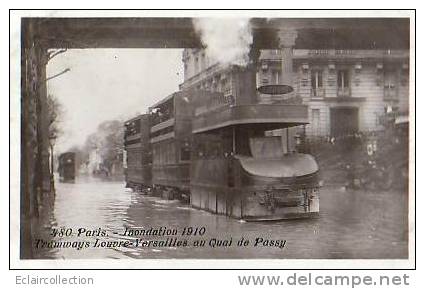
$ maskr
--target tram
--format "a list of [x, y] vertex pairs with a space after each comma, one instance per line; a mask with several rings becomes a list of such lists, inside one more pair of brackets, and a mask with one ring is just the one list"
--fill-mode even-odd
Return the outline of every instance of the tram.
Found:
[[59, 178], [61, 182], [67, 182], [71, 181], [71, 182], [75, 180], [75, 153], [73, 152], [67, 152], [61, 154], [58, 159], [59, 164], [58, 168]]
[[[317, 217], [319, 210], [319, 168], [314, 158], [310, 155], [299, 152], [293, 142], [298, 128], [308, 123], [308, 113], [307, 106], [302, 104], [262, 103], [258, 99], [256, 88], [252, 86], [252, 72], [241, 69], [234, 72], [234, 80], [242, 84], [230, 96], [223, 93], [199, 90], [181, 91], [174, 93], [149, 108], [149, 113], [139, 118], [142, 126], [149, 126], [149, 139], [144, 139], [147, 151], [151, 153], [152, 159], [131, 157], [132, 144], [127, 133], [126, 148], [128, 152], [127, 185], [133, 187], [149, 188], [152, 194], [168, 199], [178, 199], [186, 201], [193, 207], [211, 212], [250, 221]], [[151, 168], [150, 178], [145, 179], [143, 173], [138, 167]], [[130, 123], [136, 120], [131, 120], [125, 123], [128, 130]], [[135, 137], [140, 142], [140, 136]], [[130, 166], [130, 160], [135, 164]]]

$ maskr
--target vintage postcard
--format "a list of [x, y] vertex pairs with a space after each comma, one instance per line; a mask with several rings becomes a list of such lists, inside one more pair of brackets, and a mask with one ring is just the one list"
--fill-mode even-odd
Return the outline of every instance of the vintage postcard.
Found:
[[322, 268], [336, 269], [357, 268], [414, 268], [415, 262], [415, 11], [313, 11], [56, 11], [12, 11], [10, 15], [11, 54], [11, 116], [10, 263], [11, 268], [202, 268]]

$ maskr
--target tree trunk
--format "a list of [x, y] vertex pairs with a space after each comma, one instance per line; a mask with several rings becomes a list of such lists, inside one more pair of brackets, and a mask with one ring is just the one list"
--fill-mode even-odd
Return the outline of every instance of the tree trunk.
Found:
[[50, 147], [50, 179], [52, 192], [55, 193], [54, 178], [54, 145], [51, 144]]

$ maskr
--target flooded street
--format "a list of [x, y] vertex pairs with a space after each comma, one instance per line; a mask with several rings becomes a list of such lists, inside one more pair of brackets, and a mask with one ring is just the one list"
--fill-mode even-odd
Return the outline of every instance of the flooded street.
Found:
[[[80, 249], [72, 248], [35, 248], [36, 258], [58, 259], [91, 258], [275, 258], [316, 258], [395, 259], [408, 257], [407, 208], [407, 193], [397, 192], [381, 192], [347, 191], [337, 187], [326, 186], [321, 190], [320, 201], [320, 217], [316, 219], [294, 220], [271, 222], [246, 222], [197, 210], [176, 201], [170, 201], [144, 195], [125, 188], [124, 182], [112, 182], [94, 178], [77, 178], [75, 183], [56, 183], [57, 190], [53, 213], [35, 236], [45, 241], [85, 241], [95, 243], [96, 238], [102, 240], [123, 241], [143, 238], [147, 240], [162, 240], [177, 237], [181, 240], [186, 239], [190, 245], [199, 237], [207, 241], [204, 247], [185, 246], [143, 247], [125, 247], [105, 248], [92, 246]], [[200, 228], [205, 227], [205, 234], [201, 236], [124, 236], [125, 228], [136, 229], [147, 229], [151, 228], [176, 229], [180, 232], [186, 227]], [[254, 242], [257, 237], [266, 240], [286, 240], [284, 248], [265, 246], [236, 246], [237, 241], [243, 238]], [[78, 228], [105, 230], [107, 237], [85, 236], [76, 237]], [[73, 233], [67, 237], [51, 236], [52, 228], [71, 228]], [[230, 241], [232, 237], [232, 247], [210, 247], [209, 240], [214, 239]]]

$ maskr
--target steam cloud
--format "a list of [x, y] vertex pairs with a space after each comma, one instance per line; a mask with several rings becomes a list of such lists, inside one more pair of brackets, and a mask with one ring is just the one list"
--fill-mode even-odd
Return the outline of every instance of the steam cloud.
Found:
[[206, 54], [212, 61], [224, 64], [231, 64], [245, 66], [248, 64], [250, 47], [253, 41], [251, 26], [248, 18], [230, 18], [194, 18], [193, 22], [196, 32], [200, 35], [202, 43], [206, 46]]

